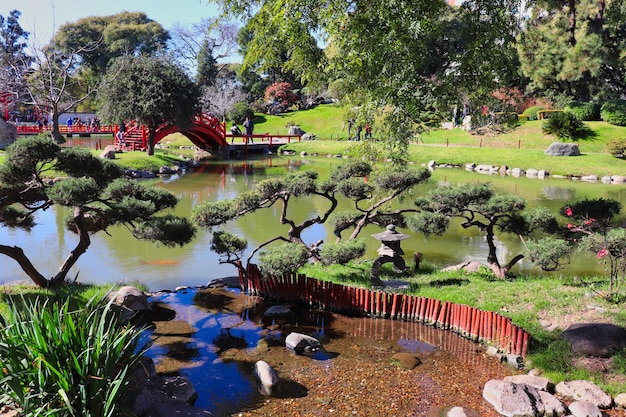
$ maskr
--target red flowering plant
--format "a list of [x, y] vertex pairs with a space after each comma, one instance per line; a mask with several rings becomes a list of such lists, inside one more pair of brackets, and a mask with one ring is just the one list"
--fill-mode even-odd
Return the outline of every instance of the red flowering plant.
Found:
[[597, 258], [602, 261], [605, 269], [609, 271], [609, 296], [619, 295], [621, 285], [626, 275], [626, 229], [616, 219], [621, 210], [621, 204], [617, 201], [609, 199], [597, 198], [599, 199], [587, 199], [562, 208], [560, 213], [569, 219], [564, 233], [568, 239], [577, 244], [578, 250], [595, 252]]

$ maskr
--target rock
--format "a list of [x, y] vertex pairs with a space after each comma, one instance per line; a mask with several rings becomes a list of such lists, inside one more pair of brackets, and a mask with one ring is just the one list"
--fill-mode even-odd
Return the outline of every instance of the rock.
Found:
[[425, 417], [480, 417], [480, 415], [475, 411], [462, 407], [456, 406], [451, 407], [437, 408], [430, 411]]
[[554, 388], [554, 386], [547, 378], [538, 376], [529, 375], [520, 375], [505, 376], [503, 380], [508, 382], [512, 382], [518, 384], [524, 384], [532, 386], [538, 390], [541, 391], [551, 392]]
[[131, 408], [136, 415], [147, 417], [169, 417], [173, 416], [182, 417], [190, 417], [211, 416], [212, 414], [207, 411], [192, 407], [198, 395], [187, 378], [178, 376], [174, 377], [165, 377], [157, 375], [156, 377], [150, 379], [144, 388], [137, 396]]
[[304, 135], [305, 132], [298, 126], [290, 126], [289, 129], [288, 134], [291, 135], [296, 135], [300, 136]]
[[316, 140], [316, 135], [311, 133], [304, 133], [301, 137], [302, 140], [305, 141], [311, 141]]
[[482, 265], [481, 263], [473, 261], [467, 261], [469, 262], [464, 262], [459, 264], [447, 267], [442, 269], [441, 272], [446, 272], [464, 270], [467, 272], [477, 272], [480, 268]]
[[267, 362], [260, 360], [255, 363], [254, 374], [259, 384], [258, 389], [261, 394], [267, 396], [271, 396], [274, 391], [276, 390], [278, 382], [278, 378], [275, 372]]
[[562, 337], [569, 342], [574, 353], [599, 357], [610, 357], [616, 351], [626, 348], [626, 330], [622, 327], [607, 323], [576, 323], [571, 325], [562, 333]]
[[525, 366], [524, 365], [523, 359], [521, 355], [513, 354], [507, 354], [506, 357], [507, 364], [515, 369], [521, 369]]
[[101, 151], [100, 157], [104, 159], [109, 159], [111, 160], [116, 158], [115, 153], [116, 155], [116, 149], [114, 145], [109, 145], [107, 146], [106, 146], [102, 152]]
[[520, 168], [514, 168], [509, 171], [509, 172], [511, 176], [516, 177], [520, 177], [524, 175], [524, 170]]
[[565, 381], [561, 382], [556, 385], [556, 393], [566, 397], [572, 398], [573, 400], [591, 403], [600, 408], [610, 408], [613, 402], [610, 396], [600, 389], [597, 385], [590, 381], [582, 380], [576, 380], [574, 381]]
[[13, 125], [4, 121], [1, 117], [0, 119], [0, 150], [4, 150], [8, 146], [17, 140], [18, 135], [17, 128]]
[[598, 176], [594, 175], [586, 175], [588, 176], [583, 176], [581, 177], [581, 181], [590, 182], [597, 182], [598, 180]]
[[430, 170], [434, 170], [432, 169], [436, 168], [437, 164], [435, 160], [430, 160], [427, 164], [427, 168]]
[[621, 408], [626, 408], [626, 393], [619, 393], [614, 399], [615, 406]]
[[313, 355], [321, 349], [321, 345], [319, 341], [315, 338], [301, 333], [291, 332], [286, 338], [286, 348], [290, 351], [295, 353], [299, 355]]
[[554, 417], [565, 416], [567, 409], [563, 402], [550, 393], [540, 390], [539, 395], [544, 405], [544, 417]]
[[128, 321], [139, 313], [145, 311], [149, 311], [151, 308], [145, 293], [137, 288], [132, 286], [123, 286], [116, 292], [111, 295], [113, 304], [121, 307], [123, 311], [121, 319], [123, 323]]
[[611, 183], [616, 184], [621, 184], [626, 183], [626, 176], [617, 175], [613, 175], [612, 177], [611, 175]]
[[545, 409], [538, 390], [528, 385], [509, 382], [498, 380], [490, 380], [485, 385], [483, 392], [483, 398], [493, 406], [497, 412], [504, 416], [511, 417], [532, 417], [544, 415]]
[[417, 356], [406, 352], [402, 352], [392, 355], [391, 362], [398, 366], [401, 370], [411, 370], [420, 365], [422, 360]]
[[264, 316], [269, 318], [289, 316], [293, 314], [293, 312], [288, 306], [282, 305], [274, 305], [270, 307], [264, 312]]
[[507, 172], [509, 168], [507, 167], [509, 166], [503, 165], [502, 165], [499, 170], [499, 173], [502, 175], [506, 175]]
[[581, 154], [579, 148], [577, 144], [557, 142], [553, 142], [544, 153], [551, 156], [580, 156]]
[[475, 169], [476, 165], [475, 163], [470, 163], [465, 165], [465, 169], [469, 171], [473, 171]]
[[538, 176], [538, 170], [536, 169], [531, 168], [526, 171], [526, 176], [530, 178], [534, 178]]
[[602, 417], [603, 415], [599, 408], [595, 405], [589, 402], [583, 401], [575, 401], [569, 405], [569, 411], [573, 417]]

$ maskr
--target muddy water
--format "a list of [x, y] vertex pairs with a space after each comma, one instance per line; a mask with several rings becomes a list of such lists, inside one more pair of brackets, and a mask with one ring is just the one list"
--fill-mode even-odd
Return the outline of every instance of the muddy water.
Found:
[[[149, 354], [156, 360], [158, 372], [174, 375], [184, 375], [191, 379], [199, 395], [195, 405], [220, 416], [425, 416], [438, 407], [461, 405], [476, 410], [482, 417], [499, 416], [482, 398], [482, 388], [487, 380], [511, 375], [513, 371], [486, 354], [484, 348], [449, 332], [414, 323], [358, 317], [354, 318], [294, 305], [290, 306], [295, 314], [279, 319], [268, 318], [263, 315], [269, 305], [262, 300], [222, 289], [156, 294], [151, 301], [176, 312], [174, 320], [157, 322], [153, 334], [159, 336]], [[287, 351], [283, 340], [292, 331], [314, 335], [322, 341], [324, 349], [313, 357], [297, 356]], [[280, 379], [278, 394], [270, 398], [259, 395], [252, 370], [257, 360], [264, 360], [274, 368]], [[397, 352], [409, 352], [421, 357], [422, 364], [412, 370], [402, 370], [390, 361]]]

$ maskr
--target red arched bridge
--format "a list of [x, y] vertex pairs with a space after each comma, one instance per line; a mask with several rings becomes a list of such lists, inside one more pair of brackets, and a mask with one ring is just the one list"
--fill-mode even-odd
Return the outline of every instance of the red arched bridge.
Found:
[[[268, 133], [234, 136], [226, 130], [226, 123], [221, 121], [213, 114], [201, 112], [195, 115], [190, 125], [184, 128], [180, 128], [174, 124], [165, 123], [157, 129], [154, 141], [155, 145], [168, 135], [178, 132], [187, 137], [193, 144], [199, 148], [212, 153], [226, 152], [234, 147], [240, 147], [264, 149], [276, 147], [294, 140], [301, 140], [301, 135], [286, 135]], [[118, 143], [117, 134], [118, 126], [101, 126], [96, 130], [88, 126], [59, 126], [60, 133], [70, 136], [75, 134], [81, 136], [88, 136], [100, 134], [112, 134], [116, 138], [115, 143], [128, 149], [139, 150], [146, 149], [148, 129], [144, 126], [132, 121], [127, 123], [124, 144]], [[19, 134], [38, 134], [51, 128], [34, 125], [16, 125]]]

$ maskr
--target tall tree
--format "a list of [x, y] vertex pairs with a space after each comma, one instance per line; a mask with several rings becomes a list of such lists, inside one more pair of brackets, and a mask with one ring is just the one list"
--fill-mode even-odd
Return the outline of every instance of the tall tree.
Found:
[[[13, 246], [8, 242], [0, 245], [0, 254], [8, 256], [16, 261], [36, 285], [43, 287], [55, 287], [63, 284], [70, 270], [91, 244], [90, 235], [116, 225], [122, 225], [128, 228], [136, 238], [158, 242], [171, 246], [187, 244], [193, 237], [196, 230], [187, 219], [170, 215], [156, 215], [164, 210], [175, 207], [177, 200], [175, 196], [165, 190], [153, 187], [147, 188], [134, 181], [124, 179], [122, 170], [113, 163], [94, 156], [89, 151], [72, 148], [61, 148], [50, 138], [40, 136], [26, 140], [18, 140], [7, 149], [5, 162], [0, 167], [0, 226], [20, 228], [29, 230], [35, 226], [34, 215], [55, 205], [70, 208], [73, 212], [66, 224], [67, 228], [78, 235], [78, 241], [58, 270], [48, 279], [33, 264], [23, 248]], [[65, 176], [61, 180], [53, 181], [45, 177], [52, 174]], [[39, 249], [38, 256], [45, 253], [45, 249]]]
[[19, 18], [22, 14], [17, 10], [13, 10], [6, 18], [0, 15], [0, 93], [9, 93], [17, 98], [15, 101], [28, 99], [27, 91], [25, 83], [25, 76], [29, 73], [32, 62], [32, 58], [27, 52], [29, 32], [25, 31], [19, 23]]
[[197, 23], [189, 25], [179, 24], [175, 24], [170, 30], [171, 39], [168, 45], [168, 48], [177, 61], [181, 63], [190, 73], [194, 73], [194, 69], [200, 61], [199, 55], [205, 44], [207, 48], [211, 51], [211, 55], [216, 62], [225, 63], [237, 53], [237, 38], [238, 26], [233, 23], [220, 21], [216, 19], [208, 18], [204, 18]]
[[193, 117], [199, 109], [200, 89], [190, 78], [183, 69], [164, 57], [154, 57], [144, 56], [134, 57], [129, 56], [118, 58], [111, 66], [102, 82], [103, 87], [99, 92], [98, 96], [102, 106], [100, 113], [105, 120], [115, 121], [124, 120], [136, 120], [148, 128], [148, 142], [146, 151], [150, 155], [154, 154], [155, 136], [157, 129], [162, 125], [168, 123], [184, 128], [191, 124]]
[[76, 51], [84, 45], [96, 42], [98, 47], [91, 50], [81, 50], [80, 57], [81, 65], [86, 66], [99, 76], [104, 74], [110, 61], [114, 58], [127, 55], [150, 55], [165, 48], [170, 35], [159, 23], [149, 19], [144, 12], [129, 12], [125, 11], [114, 15], [97, 17], [93, 16], [80, 19], [76, 22], [63, 25], [59, 28], [52, 41], [54, 47], [66, 53]]
[[587, 102], [593, 100], [617, 98], [622, 94], [625, 86], [626, 57], [623, 52], [626, 45], [626, 5], [620, 0], [538, 0], [532, 10], [532, 14], [519, 38], [518, 48], [523, 72], [530, 80], [530, 86], [534, 92], [555, 95], [562, 94], [577, 100]]
[[60, 114], [74, 109], [82, 103], [91, 98], [95, 91], [94, 86], [85, 83], [80, 74], [80, 56], [98, 48], [100, 42], [96, 41], [81, 45], [77, 50], [67, 51], [62, 51], [50, 45], [36, 51], [34, 58], [34, 68], [29, 74], [27, 80], [31, 104], [41, 107], [51, 112], [52, 116], [52, 134], [57, 142], [62, 142], [58, 120]]
[[[364, 108], [371, 106], [388, 111], [389, 123], [385, 125], [388, 135], [398, 143], [400, 153], [411, 138], [411, 132], [432, 121], [432, 114], [447, 112], [452, 97], [457, 99], [464, 94], [472, 93], [478, 102], [500, 84], [506, 84], [515, 66], [514, 37], [517, 31], [518, 1], [484, 0], [467, 1], [459, 9], [453, 9], [441, 0], [411, 2], [376, 0], [360, 2], [342, 0], [318, 1], [296, 0], [218, 0], [227, 14], [246, 19], [250, 28], [243, 62], [244, 68], [263, 59], [267, 67], [279, 63], [303, 81], [310, 82], [328, 74], [334, 79], [342, 79], [352, 93], [347, 98]], [[279, 60], [286, 51], [286, 61]], [[323, 54], [319, 44], [326, 46]]]
[[208, 41], [205, 40], [202, 45], [198, 55], [196, 82], [198, 85], [207, 87], [214, 85], [218, 74], [218, 68], [216, 59], [213, 56], [213, 52]]

